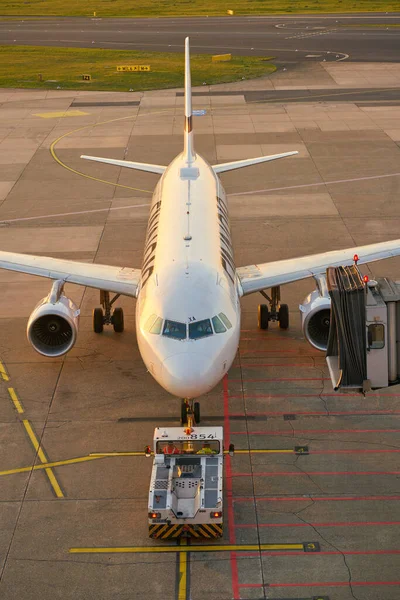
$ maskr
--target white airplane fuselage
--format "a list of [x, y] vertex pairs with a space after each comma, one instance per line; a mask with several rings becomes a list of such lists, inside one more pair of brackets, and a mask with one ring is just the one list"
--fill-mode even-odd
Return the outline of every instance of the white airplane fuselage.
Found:
[[[136, 310], [137, 336], [140, 352], [147, 369], [162, 387], [175, 396], [192, 399], [208, 392], [218, 383], [231, 366], [237, 351], [240, 333], [240, 301], [239, 286], [234, 265], [225, 192], [218, 177], [208, 163], [199, 155], [195, 155], [189, 164], [183, 152], [175, 158], [163, 174], [154, 191], [150, 211], [141, 278]], [[221, 318], [226, 323], [221, 328]]]

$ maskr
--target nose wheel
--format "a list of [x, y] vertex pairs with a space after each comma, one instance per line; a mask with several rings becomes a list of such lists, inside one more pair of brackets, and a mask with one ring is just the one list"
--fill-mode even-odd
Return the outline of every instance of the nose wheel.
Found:
[[184, 426], [188, 424], [190, 420], [196, 424], [200, 424], [200, 403], [192, 400], [185, 399], [181, 401], [181, 424]]
[[266, 330], [268, 329], [270, 321], [275, 321], [279, 323], [279, 327], [284, 330], [289, 329], [289, 308], [287, 304], [280, 304], [280, 287], [271, 287], [271, 296], [267, 295], [263, 289], [260, 293], [268, 301], [269, 305], [265, 304], [260, 304], [258, 307], [258, 325], [259, 329]]
[[105, 325], [113, 325], [114, 331], [120, 333], [124, 331], [124, 315], [122, 307], [117, 307], [112, 311], [112, 306], [119, 297], [119, 293], [110, 300], [110, 293], [106, 291], [100, 291], [100, 301], [102, 308], [98, 307], [93, 310], [93, 329], [95, 333], [102, 333]]

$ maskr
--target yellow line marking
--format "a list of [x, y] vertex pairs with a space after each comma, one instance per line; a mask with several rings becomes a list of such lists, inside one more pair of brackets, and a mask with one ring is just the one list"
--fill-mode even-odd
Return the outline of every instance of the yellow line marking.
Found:
[[2, 362], [0, 362], [0, 372], [1, 376], [4, 381], [9, 381], [9, 377], [5, 368]]
[[[235, 450], [235, 454], [263, 453], [294, 453], [294, 449], [256, 449], [252, 450], [243, 449], [239, 450]], [[90, 453], [89, 456], [98, 457], [126, 456], [145, 456], [144, 451], [133, 451], [131, 452], [120, 452], [98, 453]], [[223, 454], [229, 454], [229, 450], [225, 450]], [[153, 451], [150, 456], [154, 456]]]
[[45, 469], [46, 474], [57, 498], [63, 498], [64, 495], [55, 476], [50, 467], [46, 456], [37, 439], [35, 434], [29, 421], [24, 419], [23, 424], [31, 442], [40, 460], [43, 464]]
[[178, 594], [178, 600], [187, 600], [187, 596], [186, 592], [187, 590], [187, 551], [188, 553], [187, 545], [187, 541], [185, 538], [181, 538], [179, 546], [179, 571]]
[[25, 472], [29, 472], [33, 470], [39, 470], [62, 466], [80, 463], [98, 459], [102, 456], [84, 456], [65, 460], [49, 462], [42, 464], [8, 470], [0, 471], [0, 476], [12, 475]]
[[179, 547], [175, 546], [165, 546], [109, 547], [73, 547], [69, 549], [69, 553], [78, 554], [90, 553], [95, 554], [124, 553], [174, 553], [178, 552], [182, 553], [197, 552], [230, 552], [265, 551], [304, 550], [304, 544], [245, 544], [241, 545], [237, 544], [231, 545], [195, 545]]
[[[89, 456], [99, 458], [103, 457], [124, 456], [140, 456], [144, 457], [146, 452], [142, 451], [133, 451], [131, 452], [120, 452], [98, 453], [90, 453]], [[154, 456], [153, 452], [150, 456]]]
[[18, 397], [14, 389], [15, 388], [9, 387], [8, 390], [10, 396], [14, 405], [14, 406], [19, 414], [25, 413], [24, 412], [24, 410]]
[[37, 116], [45, 119], [58, 118], [75, 117], [88, 115], [89, 113], [78, 110], [67, 110], [69, 111], [53, 112], [39, 113], [35, 113], [32, 115]]
[[[137, 118], [137, 115], [129, 115], [129, 116], [105, 121], [88, 125], [71, 131], [64, 134], [59, 137], [54, 141], [52, 143], [50, 147], [50, 152], [54, 160], [61, 166], [71, 172], [91, 180], [121, 188], [152, 194], [152, 191], [124, 185], [94, 177], [72, 168], [64, 163], [58, 156], [55, 151], [55, 146], [64, 138], [74, 133], [76, 133], [95, 126], [103, 125], [128, 119]], [[171, 110], [164, 110], [151, 113], [147, 113], [143, 116], [168, 113]]]

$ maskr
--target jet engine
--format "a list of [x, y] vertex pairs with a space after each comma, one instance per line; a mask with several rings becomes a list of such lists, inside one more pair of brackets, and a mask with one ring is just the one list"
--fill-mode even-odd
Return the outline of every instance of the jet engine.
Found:
[[327, 347], [330, 324], [330, 319], [331, 301], [328, 292], [325, 276], [316, 276], [317, 289], [310, 293], [299, 307], [301, 314], [301, 318], [303, 333], [308, 342], [315, 348], [322, 351], [326, 351]]
[[27, 334], [28, 340], [37, 352], [47, 357], [58, 357], [68, 352], [74, 345], [77, 337], [80, 311], [73, 301], [65, 296], [63, 292], [64, 281], [59, 280], [54, 282], [52, 289], [49, 295], [40, 301], [30, 316], [27, 327]]

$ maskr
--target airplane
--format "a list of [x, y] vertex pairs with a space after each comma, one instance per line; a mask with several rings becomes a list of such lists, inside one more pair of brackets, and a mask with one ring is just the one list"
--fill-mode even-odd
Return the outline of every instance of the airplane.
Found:
[[54, 281], [49, 295], [41, 300], [32, 313], [27, 323], [27, 337], [34, 349], [44, 356], [53, 357], [64, 355], [73, 347], [78, 334], [79, 308], [63, 293], [66, 282], [99, 289], [101, 307], [93, 310], [93, 328], [96, 333], [102, 333], [104, 325], [113, 325], [115, 331], [121, 333], [124, 328], [123, 310], [112, 307], [120, 295], [136, 298], [136, 327], [138, 346], [147, 370], [165, 390], [182, 400], [182, 421], [186, 410], [195, 410], [199, 421], [199, 403], [193, 400], [212, 390], [231, 367], [239, 346], [241, 315], [240, 301], [245, 295], [260, 292], [269, 302], [258, 306], [258, 321], [260, 329], [267, 329], [270, 321], [277, 321], [284, 330], [289, 326], [288, 305], [280, 303], [280, 286], [314, 276], [317, 286], [301, 306], [303, 330], [306, 338], [315, 348], [325, 349], [329, 330], [330, 301], [324, 275], [328, 266], [362, 264], [400, 255], [400, 239], [358, 247], [266, 263], [235, 267], [231, 237], [227, 199], [218, 175], [234, 170], [295, 155], [295, 151], [219, 164], [212, 166], [196, 152], [194, 143], [189, 41], [186, 37], [185, 45], [184, 150], [167, 166], [82, 155], [84, 159], [148, 172], [161, 175], [152, 197], [142, 267], [111, 266], [0, 251], [0, 268], [47, 278]]

